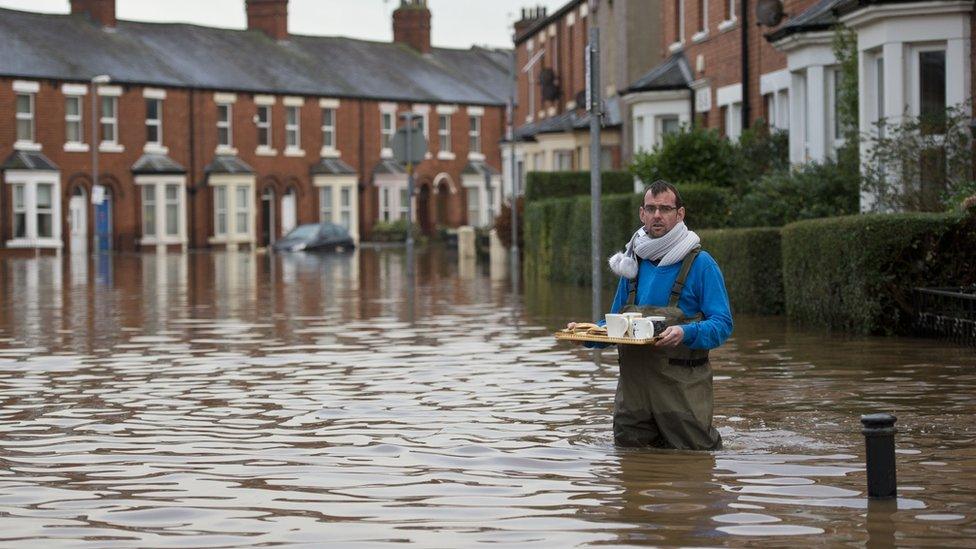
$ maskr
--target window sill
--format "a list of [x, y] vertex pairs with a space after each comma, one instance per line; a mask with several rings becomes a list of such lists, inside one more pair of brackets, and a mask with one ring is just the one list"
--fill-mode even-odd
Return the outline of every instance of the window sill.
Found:
[[259, 156], [277, 156], [277, 150], [269, 147], [264, 146], [260, 146], [255, 150], [255, 154]]
[[215, 150], [215, 154], [218, 155], [232, 156], [238, 154], [238, 149], [231, 146], [225, 145], [218, 145]]
[[28, 151], [37, 152], [42, 150], [42, 144], [28, 141], [17, 141], [14, 145], [14, 150]]
[[708, 39], [709, 35], [708, 30], [703, 30], [693, 35], [691, 39], [693, 43], [700, 43]]
[[31, 248], [60, 249], [63, 247], [63, 243], [59, 239], [51, 238], [18, 238], [16, 239], [8, 240], [6, 244], [7, 248], [16, 248], [20, 249]]
[[283, 154], [287, 157], [305, 157], [305, 151], [301, 149], [290, 148], [286, 148]]
[[144, 147], [143, 152], [149, 154], [154, 154], [169, 155], [169, 148], [159, 144], [151, 143], [147, 143]]
[[108, 143], [104, 142], [99, 144], [99, 152], [114, 153], [119, 153], [124, 152], [125, 148], [123, 145], [116, 143]]
[[437, 160], [455, 160], [456, 156], [455, 153], [446, 151], [439, 151], [437, 154]]
[[63, 148], [64, 152], [89, 152], [91, 147], [86, 143], [81, 143], [69, 142], [64, 144]]
[[253, 236], [248, 234], [246, 235], [221, 235], [208, 238], [208, 243], [213, 244], [247, 244], [255, 242]]
[[735, 27], [737, 22], [736, 18], [726, 20], [719, 23], [717, 29], [722, 32], [729, 30]]
[[471, 161], [483, 161], [487, 158], [486, 157], [483, 153], [475, 152], [470, 152], [468, 155], [468, 160]]
[[673, 43], [668, 46], [668, 49], [670, 53], [676, 53], [683, 50], [684, 46], [683, 42], [682, 41], [678, 41]]
[[337, 158], [341, 157], [341, 152], [334, 148], [330, 147], [323, 147], [320, 151], [320, 156], [324, 158]]
[[168, 236], [163, 238], [153, 237], [144, 237], [139, 240], [139, 244], [142, 246], [163, 245], [183, 245], [187, 244], [187, 239], [183, 236]]

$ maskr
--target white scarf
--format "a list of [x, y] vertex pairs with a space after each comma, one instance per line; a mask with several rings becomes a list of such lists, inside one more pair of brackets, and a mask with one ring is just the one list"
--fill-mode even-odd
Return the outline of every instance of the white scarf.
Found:
[[680, 222], [667, 233], [659, 238], [650, 237], [644, 227], [639, 228], [634, 234], [626, 246], [624, 251], [614, 254], [609, 260], [609, 266], [616, 275], [633, 280], [637, 277], [639, 266], [636, 257], [653, 261], [659, 261], [658, 266], [663, 267], [678, 263], [684, 259], [685, 255], [700, 244], [700, 239], [697, 234], [689, 230], [683, 222]]

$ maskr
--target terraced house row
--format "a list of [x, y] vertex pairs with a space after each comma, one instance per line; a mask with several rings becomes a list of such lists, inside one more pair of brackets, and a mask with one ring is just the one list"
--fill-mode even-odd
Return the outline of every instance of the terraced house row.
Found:
[[[407, 200], [414, 200], [415, 219], [425, 231], [468, 224], [485, 226], [501, 204], [499, 149], [509, 91], [510, 52], [475, 48], [464, 50], [436, 48], [430, 44], [431, 13], [423, 0], [403, 0], [393, 15], [394, 42], [384, 43], [342, 38], [291, 35], [287, 29], [287, 0], [246, 0], [248, 30], [228, 30], [184, 24], [151, 24], [116, 20], [114, 0], [70, 0], [70, 15], [42, 14], [0, 9], [0, 222], [0, 250], [38, 250], [252, 248], [266, 246], [299, 223], [330, 221], [345, 225], [356, 238], [368, 237], [377, 222], [406, 218]], [[407, 197], [407, 173], [393, 158], [390, 142], [407, 111], [421, 115], [417, 127], [430, 143], [424, 161], [417, 166], [415, 196]]]

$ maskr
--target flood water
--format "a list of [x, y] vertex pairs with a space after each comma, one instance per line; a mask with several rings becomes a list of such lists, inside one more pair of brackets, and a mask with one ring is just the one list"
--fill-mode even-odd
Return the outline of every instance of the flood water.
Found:
[[[596, 353], [553, 340], [554, 328], [590, 316], [588, 290], [524, 283], [519, 295], [482, 265], [460, 264], [450, 250], [420, 250], [415, 280], [406, 276], [402, 249], [370, 249], [334, 256], [207, 253], [1, 260], [0, 278], [0, 544], [7, 546], [160, 547], [363, 546], [409, 541], [425, 547], [462, 547], [488, 542], [509, 546], [683, 545], [704, 546], [869, 545], [976, 546], [976, 349], [923, 339], [849, 338], [790, 327], [783, 319], [737, 317], [734, 337], [714, 354], [716, 423], [726, 443], [721, 453], [690, 453], [615, 449], [611, 439], [611, 411], [617, 371], [615, 350]], [[859, 414], [875, 412], [897, 414], [898, 501], [868, 504]]]

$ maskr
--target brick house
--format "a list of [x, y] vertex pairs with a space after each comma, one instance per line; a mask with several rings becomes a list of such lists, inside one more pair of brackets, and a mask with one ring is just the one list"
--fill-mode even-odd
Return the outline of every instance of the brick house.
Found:
[[[621, 91], [660, 60], [659, 0], [571, 0], [550, 15], [543, 7], [523, 10], [521, 19], [515, 23], [514, 33], [517, 91], [514, 118], [516, 145], [516, 172], [589, 170], [589, 116], [585, 109], [586, 73], [586, 47], [589, 40], [589, 25], [594, 24], [600, 28], [600, 81], [605, 105], [601, 138], [601, 165], [606, 169], [619, 169], [630, 161], [625, 128], [628, 118], [620, 100]], [[506, 147], [502, 150], [506, 191], [510, 189], [511, 165], [511, 149]]]
[[[415, 219], [424, 229], [486, 223], [488, 205], [500, 203], [498, 172], [511, 57], [508, 52], [474, 48], [463, 51], [430, 46], [430, 13], [424, 0], [403, 0], [393, 16], [394, 42], [384, 43], [344, 38], [291, 35], [287, 30], [287, 0], [246, 0], [248, 31], [230, 30], [191, 25], [117, 21], [114, 0], [71, 0], [71, 15], [50, 15], [0, 9], [0, 117], [0, 250], [90, 250], [93, 246], [126, 251], [146, 249], [267, 246], [297, 224], [330, 220], [345, 225], [357, 237], [367, 238], [375, 223], [406, 216], [406, 173], [393, 161], [389, 141], [406, 111], [422, 114], [419, 127], [429, 139], [429, 152], [416, 169]], [[97, 158], [97, 185], [91, 176]]]

